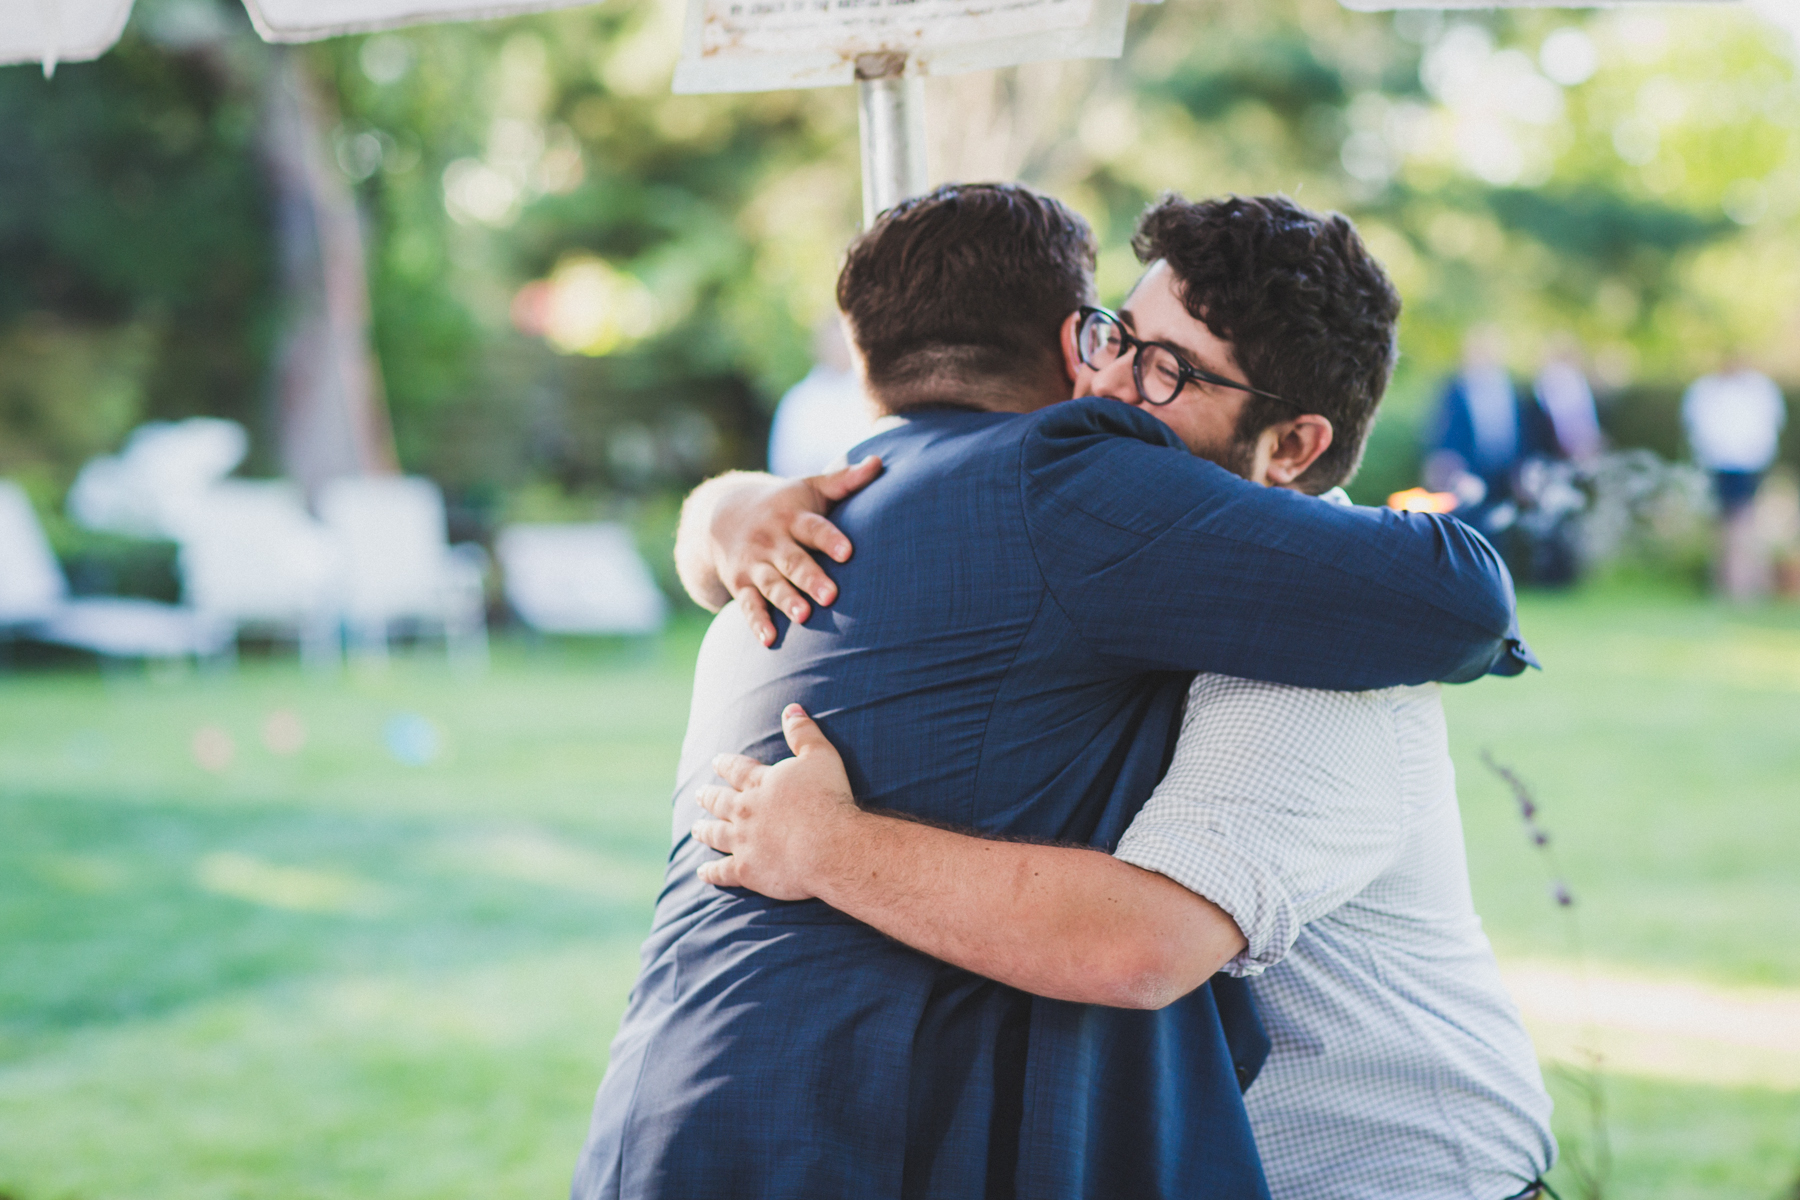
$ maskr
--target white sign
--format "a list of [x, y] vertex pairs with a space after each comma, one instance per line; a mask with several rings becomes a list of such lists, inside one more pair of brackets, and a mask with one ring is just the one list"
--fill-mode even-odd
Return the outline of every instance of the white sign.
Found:
[[362, 33], [426, 23], [490, 20], [587, 4], [592, 0], [244, 0], [253, 23], [265, 40], [273, 42], [306, 42], [339, 35]]
[[[1640, 7], [1653, 5], [1702, 4], [1736, 4], [1740, 0], [1339, 0], [1343, 7], [1354, 11], [1375, 12], [1405, 9], [1448, 10], [1542, 8], [1587, 8]], [[1764, 0], [1765, 8], [1791, 3], [1793, 0]]]
[[915, 49], [1022, 35], [1049, 29], [1065, 29], [1087, 24], [1093, 12], [1093, 0], [877, 0], [703, 0], [702, 55], [736, 51], [755, 52], [827, 51], [850, 54]]
[[675, 92], [724, 92], [846, 85], [854, 81], [857, 56], [896, 52], [905, 56], [908, 74], [952, 74], [1035, 61], [1120, 55], [1129, 0], [689, 0], [683, 50], [674, 78]]
[[[305, 42], [333, 36], [435, 22], [491, 19], [585, 4], [592, 0], [245, 0], [252, 22], [265, 39], [274, 42]], [[86, 61], [100, 56], [119, 39], [132, 9], [132, 0], [0, 0], [0, 65], [18, 62], [42, 63], [48, 72], [58, 62]], [[165, 20], [179, 20], [182, 8], [176, 5], [163, 5]], [[212, 7], [201, 5], [203, 19]], [[203, 26], [219, 18], [215, 13]]]
[[122, 33], [131, 10], [131, 0], [59, 0], [55, 3], [35, 3], [0, 0], [0, 64], [24, 62], [41, 63], [47, 75], [53, 71], [58, 62], [92, 60], [110, 48]]
[[[846, 84], [853, 80], [855, 54], [887, 50], [909, 51], [909, 71], [948, 74], [1040, 60], [1116, 56], [1121, 53], [1125, 0], [904, 0], [857, 0], [850, 5], [820, 0], [743, 0], [743, 12], [722, 11], [717, 37], [709, 43], [709, 12], [735, 7], [715, 0], [688, 0], [688, 40], [676, 78], [676, 91], [729, 91]], [[302, 41], [438, 21], [484, 20], [587, 4], [593, 0], [245, 0], [253, 22], [267, 41]], [[0, 0], [0, 63], [42, 63], [48, 72], [58, 62], [90, 60], [105, 52], [121, 35], [133, 0]], [[1352, 9], [1582, 7], [1654, 3], [1660, 0], [1341, 0]], [[1796, 0], [1757, 0], [1753, 6], [1781, 22], [1791, 23]], [[796, 20], [793, 42], [785, 41], [781, 22]], [[847, 32], [845, 39], [826, 38], [824, 28]], [[1079, 8], [1092, 13], [1083, 19], [1069, 16]], [[905, 8], [930, 17], [904, 17]]]

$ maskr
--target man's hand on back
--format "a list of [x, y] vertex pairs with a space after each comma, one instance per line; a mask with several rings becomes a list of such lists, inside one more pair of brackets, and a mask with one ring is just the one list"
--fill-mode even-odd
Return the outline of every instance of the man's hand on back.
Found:
[[833, 505], [860, 490], [881, 473], [881, 460], [871, 456], [837, 471], [793, 481], [752, 473], [732, 473], [701, 484], [684, 507], [675, 556], [683, 582], [696, 602], [715, 611], [731, 599], [738, 600], [742, 614], [764, 646], [773, 645], [776, 633], [767, 605], [772, 604], [798, 623], [812, 615], [809, 600], [827, 606], [836, 599], [835, 585], [808, 551], [819, 550], [837, 562], [848, 561], [853, 545], [824, 515]]
[[701, 788], [696, 799], [715, 819], [696, 822], [692, 831], [698, 840], [730, 857], [703, 864], [697, 874], [716, 887], [745, 887], [781, 901], [813, 898], [816, 878], [829, 866], [824, 860], [853, 852], [855, 823], [864, 815], [857, 806], [839, 754], [798, 704], [791, 704], [782, 713], [784, 734], [796, 755], [770, 767], [742, 755], [720, 755], [713, 766], [729, 786]]
[[1057, 999], [1136, 1008], [1160, 1008], [1201, 985], [1246, 944], [1234, 920], [1222, 909], [1170, 879], [1089, 848], [989, 840], [857, 807], [840, 755], [798, 704], [782, 712], [783, 731], [796, 756], [769, 767], [737, 754], [718, 757], [714, 767], [731, 786], [702, 788], [696, 797], [714, 819], [695, 822], [695, 839], [730, 856], [701, 865], [698, 877], [719, 887], [743, 887], [780, 900], [818, 899], [931, 956], [1027, 991]]

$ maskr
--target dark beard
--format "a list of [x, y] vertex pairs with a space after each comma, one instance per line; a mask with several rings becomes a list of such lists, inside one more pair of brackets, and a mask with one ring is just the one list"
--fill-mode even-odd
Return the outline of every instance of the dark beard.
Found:
[[1203, 451], [1198, 456], [1211, 461], [1241, 478], [1249, 479], [1254, 468], [1256, 437], [1235, 436], [1227, 446], [1214, 450]]

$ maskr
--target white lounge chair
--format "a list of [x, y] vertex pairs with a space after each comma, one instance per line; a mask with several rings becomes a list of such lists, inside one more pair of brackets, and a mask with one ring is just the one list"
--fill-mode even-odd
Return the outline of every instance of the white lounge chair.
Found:
[[189, 518], [208, 489], [225, 478], [243, 461], [249, 446], [248, 432], [234, 421], [196, 416], [180, 422], [150, 422], [135, 429], [119, 454], [92, 458], [81, 470], [70, 489], [65, 506], [70, 517], [87, 528], [136, 536], [180, 539]]
[[502, 531], [496, 545], [507, 601], [526, 624], [542, 632], [601, 634], [652, 634], [666, 621], [668, 605], [627, 528], [615, 523], [514, 525]]
[[238, 637], [246, 631], [294, 637], [304, 664], [326, 666], [339, 659], [338, 615], [341, 595], [342, 556], [332, 537], [307, 511], [296, 488], [283, 481], [224, 480], [207, 489], [187, 513], [180, 544], [180, 564], [186, 600], [213, 625], [226, 631], [223, 648], [234, 651]]
[[224, 631], [194, 609], [132, 598], [73, 598], [25, 492], [11, 480], [0, 480], [0, 635], [71, 646], [112, 658], [167, 658], [216, 654], [224, 641]]
[[483, 664], [488, 656], [482, 554], [478, 547], [450, 547], [442, 492], [429, 480], [406, 477], [367, 477], [331, 481], [320, 493], [318, 511], [344, 556], [342, 614], [353, 645], [360, 653], [384, 658], [395, 623], [409, 622], [442, 632], [449, 657], [466, 664]]

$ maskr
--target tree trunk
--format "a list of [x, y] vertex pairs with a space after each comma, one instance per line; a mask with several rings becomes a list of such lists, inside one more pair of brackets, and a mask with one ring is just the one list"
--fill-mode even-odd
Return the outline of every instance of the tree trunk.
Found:
[[370, 339], [370, 306], [362, 231], [354, 196], [330, 149], [327, 106], [297, 53], [276, 47], [265, 83], [261, 139], [270, 179], [285, 306], [285, 327], [277, 349], [277, 429], [281, 464], [313, 499], [324, 482], [341, 477], [393, 473], [397, 468], [383, 386]]

